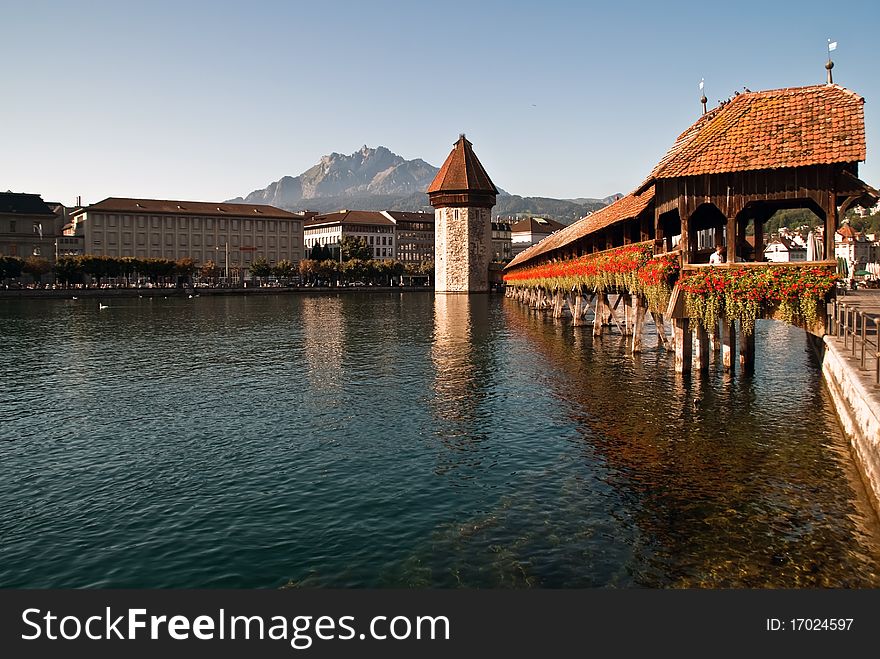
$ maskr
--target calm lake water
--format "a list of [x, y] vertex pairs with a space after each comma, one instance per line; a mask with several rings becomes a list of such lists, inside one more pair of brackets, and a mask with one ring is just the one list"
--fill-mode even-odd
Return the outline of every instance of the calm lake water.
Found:
[[0, 301], [0, 413], [0, 587], [459, 587], [647, 587], [880, 586], [880, 532], [803, 333], [778, 323], [758, 323], [756, 375], [675, 376], [671, 356], [649, 344], [641, 358], [629, 357], [617, 335], [593, 341], [589, 329], [547, 320], [501, 297], [381, 293], [214, 298], [113, 300], [99, 313], [97, 300]]

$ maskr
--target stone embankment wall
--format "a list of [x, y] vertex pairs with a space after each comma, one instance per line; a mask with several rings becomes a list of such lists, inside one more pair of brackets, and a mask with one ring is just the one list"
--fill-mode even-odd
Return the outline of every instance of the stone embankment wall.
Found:
[[824, 336], [820, 345], [823, 375], [830, 390], [841, 425], [851, 444], [868, 492], [876, 511], [880, 514], [880, 392], [872, 385], [870, 372], [861, 372], [856, 362], [843, 350], [842, 343], [832, 336]]

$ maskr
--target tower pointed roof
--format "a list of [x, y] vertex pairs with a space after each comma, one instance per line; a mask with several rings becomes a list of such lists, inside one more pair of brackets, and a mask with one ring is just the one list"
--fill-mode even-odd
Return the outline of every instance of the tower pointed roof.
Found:
[[498, 191], [492, 182], [473, 150], [471, 142], [466, 139], [465, 135], [461, 134], [454, 147], [427, 190], [428, 194], [437, 193], [460, 193], [477, 192], [497, 195]]

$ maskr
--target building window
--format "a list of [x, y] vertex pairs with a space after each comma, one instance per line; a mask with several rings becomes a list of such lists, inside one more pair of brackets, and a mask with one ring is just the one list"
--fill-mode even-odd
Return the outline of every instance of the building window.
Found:
[[10, 232], [12, 233], [16, 233], [17, 231], [17, 224], [15, 220], [10, 220]]

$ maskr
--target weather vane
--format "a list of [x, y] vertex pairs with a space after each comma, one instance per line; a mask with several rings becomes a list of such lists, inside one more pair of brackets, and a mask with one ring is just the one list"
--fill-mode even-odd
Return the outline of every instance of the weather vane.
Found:
[[826, 63], [825, 67], [827, 71], [827, 80], [828, 84], [833, 84], [833, 78], [832, 71], [834, 64], [831, 58], [831, 52], [837, 49], [837, 41], [833, 41], [829, 38], [827, 41], [827, 45], [828, 59]]
[[704, 115], [707, 111], [707, 99], [704, 92], [704, 78], [701, 78], [699, 85], [701, 96], [700, 101], [702, 105], [702, 111]]

